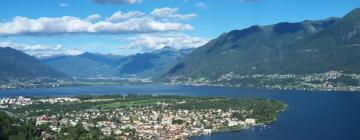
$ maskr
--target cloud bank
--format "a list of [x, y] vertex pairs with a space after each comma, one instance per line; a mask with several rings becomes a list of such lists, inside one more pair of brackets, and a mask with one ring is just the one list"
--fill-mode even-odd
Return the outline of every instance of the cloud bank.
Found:
[[195, 17], [197, 14], [179, 14], [177, 8], [167, 8], [154, 9], [149, 15], [138, 11], [132, 11], [125, 13], [120, 11], [116, 12], [111, 16], [105, 19], [101, 20], [101, 15], [95, 14], [89, 16], [83, 19], [78, 17], [71, 16], [55, 17], [49, 17], [31, 18], [19, 16], [15, 17], [10, 21], [0, 22], [0, 36], [44, 36], [78, 34], [118, 34], [141, 33], [166, 32], [171, 31], [176, 31], [193, 30], [193, 27], [189, 24], [178, 22], [181, 20], [188, 20]]
[[107, 21], [113, 22], [117, 22], [129, 20], [130, 19], [139, 18], [145, 15], [145, 14], [139, 11], [133, 11], [125, 13], [124, 13], [120, 11], [116, 12], [113, 15], [108, 18], [107, 17]]
[[150, 13], [153, 17], [165, 20], [189, 20], [197, 16], [196, 14], [178, 14], [178, 8], [173, 8], [166, 7], [162, 8], [157, 8], [155, 9]]
[[40, 58], [46, 58], [55, 56], [72, 55], [78, 55], [83, 53], [84, 52], [74, 49], [70, 49], [66, 48], [59, 44], [57, 45], [53, 45], [35, 44], [27, 44], [12, 42], [0, 42], [0, 47], [8, 47], [16, 49], [35, 57]]
[[69, 7], [70, 5], [66, 3], [59, 3], [59, 6], [62, 7]]
[[203, 9], [207, 9], [207, 5], [206, 4], [202, 2], [199, 2], [194, 5], [197, 7]]
[[178, 49], [196, 48], [201, 46], [207, 43], [210, 40], [207, 38], [190, 36], [185, 34], [180, 34], [176, 33], [178, 34], [160, 34], [148, 35], [150, 34], [139, 35], [131, 37], [126, 38], [125, 40], [129, 42], [127, 46], [121, 46], [122, 49], [135, 50], [131, 52], [148, 52], [163, 48], [163, 47], [168, 46]]

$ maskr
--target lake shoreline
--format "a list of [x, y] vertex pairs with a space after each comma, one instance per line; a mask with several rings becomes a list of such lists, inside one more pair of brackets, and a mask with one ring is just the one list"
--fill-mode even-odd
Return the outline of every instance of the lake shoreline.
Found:
[[[0, 96], [4, 97], [25, 96], [38, 96], [42, 97], [51, 96], [71, 96], [82, 95], [85, 93], [90, 93], [98, 95], [119, 93], [126, 95], [131, 93], [159, 95], [203, 96], [238, 98], [262, 98], [278, 100], [282, 101], [288, 105], [287, 109], [279, 115], [276, 121], [271, 125], [271, 129], [264, 131], [257, 129], [253, 131], [244, 130], [238, 133], [214, 133], [210, 137], [197, 137], [193, 140], [223, 140], [244, 139], [261, 140], [265, 139], [269, 140], [290, 139], [294, 140], [313, 139], [325, 139], [329, 140], [348, 139], [360, 139], [360, 135], [357, 130], [360, 125], [360, 110], [354, 109], [355, 106], [360, 106], [360, 96], [359, 92], [347, 92], [337, 91], [331, 92], [321, 91], [304, 91], [282, 90], [264, 90], [241, 88], [215, 87], [199, 86], [171, 86], [155, 85], [139, 86], [135, 85], [131, 86], [126, 86], [109, 85], [105, 86], [94, 86], [78, 87], [56, 88], [6, 90], [0, 90]], [[351, 123], [343, 123], [343, 119], [351, 120]], [[334, 126], [338, 127], [343, 129], [327, 129]], [[327, 116], [325, 120], [323, 116]], [[308, 128], [306, 129], [298, 129], [300, 128]]]

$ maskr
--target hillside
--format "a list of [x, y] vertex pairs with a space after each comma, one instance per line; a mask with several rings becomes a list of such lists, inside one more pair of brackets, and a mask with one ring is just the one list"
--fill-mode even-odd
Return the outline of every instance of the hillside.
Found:
[[[295, 78], [285, 80], [278, 77], [278, 82], [274, 81], [268, 82], [263, 79], [274, 79], [277, 74], [284, 75], [309, 75], [334, 71], [347, 74], [360, 73], [360, 47], [360, 9], [356, 9], [351, 12], [342, 18], [330, 18], [325, 20], [311, 21], [306, 21], [295, 23], [289, 23], [285, 22], [267, 26], [252, 26], [248, 28], [240, 30], [234, 30], [223, 34], [203, 46], [196, 49], [175, 66], [166, 74], [161, 77], [161, 80], [168, 80], [172, 79], [172, 82], [184, 81], [190, 83], [210, 83], [223, 84], [220, 82], [224, 80], [227, 82], [231, 81], [229, 85], [240, 85], [249, 83], [262, 85], [278, 83], [283, 84], [289, 83], [294, 84], [298, 84], [302, 82]], [[252, 78], [251, 80], [243, 78], [250, 75], [265, 76], [262, 80]], [[354, 81], [354, 79], [350, 79], [347, 81]], [[327, 81], [323, 79], [320, 83]], [[334, 83], [339, 85], [344, 83]]]
[[184, 57], [187, 54], [179, 50], [177, 50], [173, 48], [169, 47], [165, 47], [163, 48], [150, 53], [137, 54], [132, 56], [129, 56], [125, 62], [117, 68], [120, 74], [133, 74], [148, 77], [157, 77], [165, 73]]
[[303, 39], [293, 44], [291, 49], [278, 64], [283, 64], [278, 66], [276, 69], [282, 72], [310, 73], [322, 72], [326, 72], [331, 70], [342, 71], [346, 73], [360, 73], [360, 51], [360, 9], [356, 9], [343, 17], [343, 18], [325, 30], [313, 35]]
[[336, 22], [336, 17], [321, 21], [306, 21], [298, 23], [279, 23], [274, 25], [264, 26], [254, 26], [241, 30], [234, 30], [228, 33], [225, 33], [201, 47], [195, 50], [182, 61], [173, 68], [168, 74], [173, 75], [200, 76], [216, 77], [220, 74], [232, 72], [243, 74], [266, 73], [273, 73], [278, 71], [274, 67], [274, 63], [280, 60], [292, 49], [291, 45], [296, 42], [321, 31]]
[[59, 71], [67, 74], [73, 77], [81, 78], [84, 77], [109, 77], [114, 76], [116, 75], [114, 70], [112, 70], [112, 66], [107, 64], [101, 60], [93, 60], [96, 58], [88, 58], [90, 55], [90, 53], [85, 53], [87, 54], [76, 56], [62, 56], [49, 59], [42, 60], [43, 62], [47, 64], [51, 67]]
[[66, 75], [61, 73], [54, 70], [50, 67], [42, 63], [38, 60], [37, 59], [26, 54], [20, 51], [10, 48], [0, 48], [0, 81], [7, 82], [18, 79], [22, 79], [27, 80], [25, 79], [44, 78], [46, 77], [51, 78], [63, 78], [67, 77]]

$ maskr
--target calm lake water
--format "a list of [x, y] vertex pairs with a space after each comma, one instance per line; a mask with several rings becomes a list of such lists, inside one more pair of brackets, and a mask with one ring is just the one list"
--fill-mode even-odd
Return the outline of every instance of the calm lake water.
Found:
[[31, 89], [0, 90], [0, 97], [17, 96], [63, 96], [85, 94], [126, 94], [130, 93], [147, 94], [161, 94], [174, 95], [197, 96], [222, 96], [236, 98], [242, 98], [259, 97], [280, 100], [289, 105], [286, 111], [281, 113], [277, 121], [273, 124], [266, 128], [257, 128], [241, 131], [217, 133], [207, 136], [199, 136], [191, 138], [191, 140], [233, 140], [237, 139], [242, 140], [360, 140], [360, 93], [352, 92], [323, 92], [301, 91], [289, 91], [265, 90], [213, 87], [176, 86], [122, 86], [108, 85], [106, 86], [76, 87], [57, 88]]

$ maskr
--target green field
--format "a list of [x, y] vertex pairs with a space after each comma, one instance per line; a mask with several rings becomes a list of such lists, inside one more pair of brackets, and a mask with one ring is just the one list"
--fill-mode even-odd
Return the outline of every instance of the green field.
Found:
[[149, 106], [160, 105], [161, 103], [165, 103], [176, 102], [176, 100], [174, 99], [170, 100], [168, 99], [146, 99], [142, 100], [134, 100], [126, 101], [126, 100], [113, 103], [103, 104], [97, 105], [96, 107], [104, 109], [111, 109], [122, 108], [139, 107], [144, 107]]

